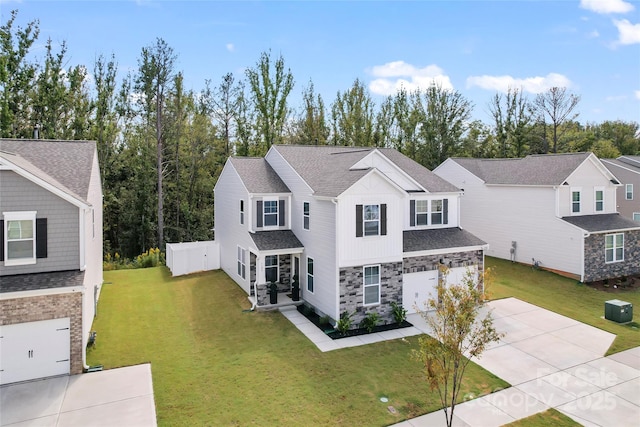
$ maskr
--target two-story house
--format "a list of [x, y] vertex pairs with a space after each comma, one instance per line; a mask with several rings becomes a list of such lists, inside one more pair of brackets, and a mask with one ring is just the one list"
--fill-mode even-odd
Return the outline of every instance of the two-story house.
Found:
[[459, 227], [460, 190], [396, 150], [362, 147], [273, 145], [264, 158], [229, 157], [215, 188], [215, 239], [220, 245], [221, 268], [244, 289], [257, 306], [268, 306], [267, 284], [275, 280], [289, 287], [294, 274], [299, 277], [303, 300], [318, 312], [337, 320], [344, 312], [355, 313], [353, 320], [356, 325], [368, 312], [375, 311], [386, 321], [393, 321], [390, 302], [400, 303], [411, 312], [434, 294], [440, 264], [450, 267], [449, 282], [458, 281], [470, 269], [477, 273], [483, 271], [485, 242]]
[[542, 267], [568, 275], [587, 282], [636, 274], [640, 273], [640, 225], [617, 214], [616, 190], [621, 184], [593, 153], [576, 153], [572, 154], [532, 155], [517, 159], [493, 159], [449, 158], [433, 171], [465, 191], [461, 206], [461, 225], [490, 244], [489, 255], [524, 263], [539, 262]]
[[81, 373], [86, 366], [85, 351], [102, 280], [102, 190], [95, 142], [82, 141], [22, 140], [0, 139], [0, 384], [10, 383], [57, 375]]
[[600, 159], [604, 164], [620, 181], [621, 185], [617, 190], [617, 207], [620, 214], [625, 217], [640, 222], [640, 156], [621, 156], [615, 159]]

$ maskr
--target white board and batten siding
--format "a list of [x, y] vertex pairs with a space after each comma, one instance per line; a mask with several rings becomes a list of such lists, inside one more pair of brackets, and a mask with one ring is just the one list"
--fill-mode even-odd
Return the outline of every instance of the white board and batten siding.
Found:
[[166, 256], [167, 266], [172, 273], [172, 276], [178, 276], [195, 272], [212, 270], [220, 268], [220, 254], [219, 243], [214, 241], [204, 241], [200, 242], [172, 243], [166, 245]]
[[0, 384], [6, 384], [59, 375], [66, 375], [70, 373], [70, 318], [60, 318], [56, 319], [0, 326]]
[[[338, 197], [338, 236], [340, 236], [338, 243], [339, 267], [358, 266], [401, 261], [403, 252], [403, 218], [405, 211], [403, 207], [405, 200], [404, 193], [376, 172], [371, 172]], [[356, 237], [356, 205], [386, 204], [386, 223], [387, 231], [386, 235]]]
[[[587, 159], [567, 178], [567, 185], [558, 186], [558, 217], [565, 217], [573, 215], [587, 215], [617, 212], [616, 199], [616, 194], [617, 188], [602, 172], [593, 162]], [[604, 201], [603, 211], [596, 212], [595, 207], [595, 192], [597, 188], [604, 192]], [[580, 212], [576, 213], [572, 213], [572, 191], [580, 191]]]
[[[248, 293], [250, 292], [250, 276], [249, 267], [250, 263], [249, 250], [253, 243], [249, 236], [248, 231], [252, 213], [251, 201], [248, 193], [231, 161], [227, 160], [214, 189], [216, 203], [214, 207], [215, 229], [215, 241], [224, 250], [220, 250], [220, 266], [226, 274]], [[246, 268], [245, 279], [239, 275], [237, 269], [237, 246], [244, 248], [246, 252], [245, 262]], [[244, 200], [244, 224], [240, 224], [240, 200]]]
[[556, 216], [556, 189], [549, 187], [486, 186], [482, 181], [453, 161], [448, 160], [435, 170], [438, 175], [464, 190], [464, 194], [461, 198], [461, 227], [472, 233], [489, 244], [487, 255], [505, 259], [511, 259], [512, 242], [516, 242], [515, 261], [530, 264], [533, 258], [540, 261], [544, 267], [564, 271], [578, 275], [582, 274], [583, 241], [582, 232]]
[[[273, 148], [266, 154], [266, 160], [277, 173], [292, 193], [291, 204], [291, 229], [304, 247], [304, 251], [300, 258], [300, 279], [301, 297], [310, 303], [318, 310], [334, 318], [338, 317], [337, 308], [338, 288], [334, 285], [338, 282], [337, 261], [336, 204], [329, 200], [316, 198], [312, 194], [312, 190], [293, 168], [285, 161], [277, 150]], [[307, 286], [307, 258], [312, 257], [314, 264], [314, 293], [309, 292]], [[303, 229], [303, 209], [305, 201], [309, 203], [310, 214], [309, 219], [309, 230]]]

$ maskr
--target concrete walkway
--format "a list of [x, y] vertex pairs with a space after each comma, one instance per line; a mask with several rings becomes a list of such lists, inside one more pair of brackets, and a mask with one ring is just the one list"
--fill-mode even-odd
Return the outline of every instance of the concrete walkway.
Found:
[[[465, 402], [456, 406], [454, 420], [455, 426], [486, 427], [503, 425], [551, 408], [555, 408], [585, 426], [640, 426], [640, 346], [608, 357], [603, 357], [616, 336], [612, 334], [514, 298], [491, 301], [487, 306], [492, 310], [495, 328], [507, 335], [499, 342], [492, 345], [476, 363], [513, 385], [480, 398], [465, 395]], [[415, 327], [365, 336], [346, 338], [333, 341], [295, 310], [282, 312], [322, 351], [326, 351], [430, 332], [420, 315], [409, 315], [408, 319]], [[445, 426], [444, 411], [437, 411], [395, 425], [399, 427]]]
[[70, 376], [64, 376], [9, 385], [0, 387], [0, 425], [15, 427], [36, 426], [40, 427], [131, 426], [157, 426], [150, 364], [134, 366]]

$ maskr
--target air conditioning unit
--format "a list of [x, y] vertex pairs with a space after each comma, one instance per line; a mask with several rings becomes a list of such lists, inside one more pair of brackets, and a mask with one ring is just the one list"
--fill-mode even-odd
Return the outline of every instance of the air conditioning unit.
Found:
[[614, 321], [618, 323], [624, 323], [631, 322], [633, 318], [633, 306], [631, 303], [615, 299], [616, 300], [610, 300], [605, 302], [605, 319]]

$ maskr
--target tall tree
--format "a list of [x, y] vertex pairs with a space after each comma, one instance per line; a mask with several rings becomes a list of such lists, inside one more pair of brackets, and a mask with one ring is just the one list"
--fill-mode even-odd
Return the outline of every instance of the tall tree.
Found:
[[313, 82], [309, 80], [309, 85], [304, 89], [302, 94], [303, 100], [300, 117], [294, 123], [290, 138], [292, 143], [301, 144], [306, 144], [325, 145], [329, 137], [330, 129], [326, 122], [326, 113], [323, 99], [320, 94], [315, 94]]
[[527, 100], [523, 95], [521, 90], [509, 88], [506, 95], [496, 94], [489, 105], [489, 110], [494, 120], [494, 129], [496, 141], [500, 149], [500, 157], [521, 157], [527, 154], [527, 133], [531, 119], [531, 109]]
[[157, 244], [160, 249], [164, 247], [163, 185], [163, 155], [165, 131], [167, 127], [163, 114], [166, 103], [166, 96], [173, 82], [174, 66], [177, 56], [169, 45], [162, 38], [157, 38], [155, 44], [143, 48], [139, 62], [139, 69], [135, 87], [143, 97], [144, 112], [148, 124], [154, 126], [155, 130], [156, 156], [157, 200]]
[[580, 101], [580, 96], [567, 92], [567, 88], [563, 87], [552, 87], [547, 92], [537, 94], [534, 102], [535, 110], [539, 118], [545, 125], [543, 128], [545, 132], [543, 137], [545, 141], [547, 140], [546, 133], [546, 119], [548, 118], [551, 123], [552, 139], [553, 145], [552, 152], [556, 154], [559, 137], [563, 134], [560, 130], [561, 125], [566, 122], [575, 120], [580, 113], [573, 113]]
[[420, 143], [419, 136], [419, 130], [425, 120], [425, 116], [424, 107], [422, 103], [421, 94], [419, 90], [408, 92], [403, 88], [396, 93], [393, 100], [395, 129], [392, 136], [392, 143], [395, 148], [414, 160], [418, 160], [417, 157]]
[[293, 75], [289, 69], [285, 69], [284, 59], [280, 55], [272, 65], [271, 51], [262, 53], [255, 67], [245, 70], [249, 85], [250, 97], [255, 114], [257, 131], [262, 143], [260, 154], [265, 154], [272, 144], [281, 142], [283, 135], [284, 126], [289, 114], [287, 99], [294, 85]]
[[107, 172], [115, 154], [115, 145], [118, 129], [117, 125], [116, 102], [116, 84], [117, 64], [113, 55], [108, 61], [103, 55], [99, 55], [94, 64], [93, 74], [95, 89], [95, 95], [93, 100], [94, 110], [94, 118], [92, 123], [91, 138], [97, 141], [97, 145], [98, 157], [101, 170], [101, 178], [103, 182], [103, 189]]
[[480, 311], [484, 304], [484, 293], [480, 282], [487, 279], [486, 274], [478, 280], [469, 271], [460, 284], [446, 284], [448, 269], [442, 265], [437, 286], [437, 295], [427, 301], [428, 312], [420, 312], [432, 333], [419, 339], [419, 349], [413, 351], [413, 357], [423, 365], [425, 377], [431, 389], [437, 391], [444, 409], [447, 427], [452, 427], [454, 410], [457, 402], [463, 378], [471, 357], [480, 357], [489, 343], [498, 341], [503, 335], [494, 328], [491, 313], [481, 316]]
[[335, 100], [331, 107], [332, 121], [332, 139], [334, 145], [353, 146], [372, 146], [374, 143], [373, 139], [374, 125], [374, 104], [364, 84], [357, 78], [350, 89], [343, 94], [338, 92]]
[[[212, 94], [205, 98], [210, 100], [210, 108], [214, 118], [221, 133], [222, 138], [225, 142], [224, 149], [225, 157], [231, 155], [231, 140], [235, 121], [238, 113], [240, 100], [239, 93], [243, 87], [235, 82], [235, 78], [232, 73], [228, 73], [223, 76], [220, 84]], [[205, 91], [209, 91], [209, 83], [207, 81]]]
[[34, 43], [39, 38], [39, 20], [30, 21], [24, 29], [20, 27], [14, 28], [18, 11], [13, 9], [7, 22], [0, 27], [0, 137], [22, 137], [31, 138], [33, 133], [35, 123], [31, 123], [29, 114], [32, 105], [29, 99], [29, 94], [34, 83], [37, 69], [37, 64], [28, 61], [28, 55]]
[[432, 170], [448, 158], [459, 154], [462, 137], [468, 128], [468, 123], [471, 116], [472, 104], [459, 91], [445, 89], [439, 85], [433, 84], [423, 94], [425, 106], [425, 119], [421, 128], [421, 134], [425, 142], [419, 154], [420, 163]]

